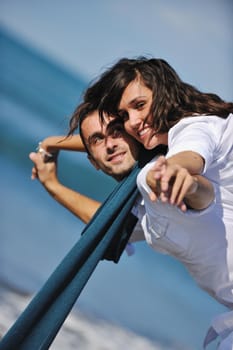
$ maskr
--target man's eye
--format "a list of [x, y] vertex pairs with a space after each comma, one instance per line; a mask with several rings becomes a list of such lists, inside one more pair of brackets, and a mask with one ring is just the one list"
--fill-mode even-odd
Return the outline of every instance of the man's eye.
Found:
[[94, 143], [97, 144], [102, 142], [103, 140], [103, 138], [101, 137], [97, 137], [94, 139]]
[[96, 137], [92, 137], [89, 143], [91, 144], [89, 145], [96, 145], [100, 144], [103, 140], [103, 137], [99, 136], [94, 136]]

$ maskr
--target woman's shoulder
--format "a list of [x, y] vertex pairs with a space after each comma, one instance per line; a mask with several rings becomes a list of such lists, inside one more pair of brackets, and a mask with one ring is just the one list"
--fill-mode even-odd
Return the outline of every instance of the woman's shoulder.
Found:
[[193, 130], [200, 130], [204, 132], [210, 132], [211, 129], [213, 132], [217, 132], [217, 134], [221, 133], [222, 128], [224, 130], [226, 126], [226, 124], [233, 123], [233, 114], [231, 114], [225, 119], [215, 115], [199, 115], [182, 118], [180, 121], [169, 130], [169, 137], [170, 139], [175, 137], [181, 132], [187, 132], [192, 133]]

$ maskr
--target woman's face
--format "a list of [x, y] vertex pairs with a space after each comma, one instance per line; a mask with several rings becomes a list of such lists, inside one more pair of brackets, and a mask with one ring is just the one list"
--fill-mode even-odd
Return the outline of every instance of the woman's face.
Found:
[[[167, 134], [154, 134], [154, 127], [149, 125], [152, 120], [152, 116], [150, 112], [152, 101], [152, 92], [140, 79], [136, 79], [127, 86], [122, 95], [119, 106], [119, 115], [122, 115], [124, 119], [124, 123], [126, 131], [142, 144], [143, 144], [146, 149], [151, 149], [155, 148], [158, 144], [167, 144]], [[147, 121], [145, 124], [145, 119]]]

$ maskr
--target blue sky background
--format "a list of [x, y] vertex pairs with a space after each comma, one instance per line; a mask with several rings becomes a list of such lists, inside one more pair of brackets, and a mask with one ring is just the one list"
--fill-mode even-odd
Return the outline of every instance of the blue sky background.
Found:
[[123, 56], [148, 55], [164, 58], [176, 69], [183, 79], [204, 90], [218, 93], [227, 99], [232, 99], [233, 85], [232, 81], [233, 73], [233, 53], [232, 26], [233, 4], [232, 0], [143, 0], [102, 0], [98, 1], [92, 0], [40, 0], [0, 0], [0, 18], [1, 24], [22, 38], [28, 43], [71, 70], [80, 74], [86, 79], [91, 80], [103, 71], [103, 69]]
[[[225, 0], [143, 0], [19, 0], [0, 0], [0, 23], [2, 27], [50, 59], [88, 82], [96, 77], [107, 67], [123, 56], [149, 55], [166, 59], [178, 72], [183, 79], [203, 90], [217, 93], [227, 100], [232, 100], [233, 92], [233, 53], [232, 26], [233, 2]], [[197, 349], [203, 338], [211, 317], [223, 308], [201, 291], [187, 274], [184, 268], [169, 258], [155, 253], [145, 245], [136, 249], [136, 255], [130, 258], [124, 255], [119, 265], [101, 263], [80, 299], [82, 305], [96, 312], [150, 336], [167, 337], [190, 345], [190, 349]], [[3, 207], [1, 222], [3, 226], [0, 249], [4, 256], [14, 258], [11, 266], [7, 260], [8, 269], [6, 275], [11, 269], [14, 282], [25, 284], [26, 275], [30, 277], [27, 281], [37, 288], [52, 270], [77, 239], [77, 220], [58, 205], [38, 186], [29, 179], [31, 167], [25, 153], [20, 169], [16, 160], [17, 156], [7, 159], [8, 151], [3, 157], [1, 162], [4, 166], [1, 172], [2, 198], [8, 198]], [[20, 109], [16, 101], [16, 105], [5, 114], [6, 138], [11, 134], [19, 149], [24, 151], [26, 141], [30, 142], [30, 152], [38, 134], [53, 133], [57, 128], [58, 120], [44, 120], [40, 114], [36, 117], [26, 113], [24, 108]], [[50, 100], [51, 79], [41, 95]], [[23, 275], [18, 273], [22, 264], [25, 269]], [[75, 170], [69, 168], [69, 172], [75, 177]], [[28, 257], [34, 269], [29, 268]], [[4, 271], [1, 254], [0, 265]], [[30, 66], [25, 73], [30, 75]], [[53, 86], [56, 93], [59, 87]], [[25, 138], [30, 134], [31, 139]], [[23, 78], [21, 84], [25, 83]]]

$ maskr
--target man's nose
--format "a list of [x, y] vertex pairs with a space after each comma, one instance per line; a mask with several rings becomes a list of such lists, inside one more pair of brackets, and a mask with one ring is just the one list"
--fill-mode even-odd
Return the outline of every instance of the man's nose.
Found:
[[110, 151], [114, 150], [117, 146], [117, 138], [114, 138], [110, 136], [107, 136], [105, 140], [105, 144], [108, 151]]

